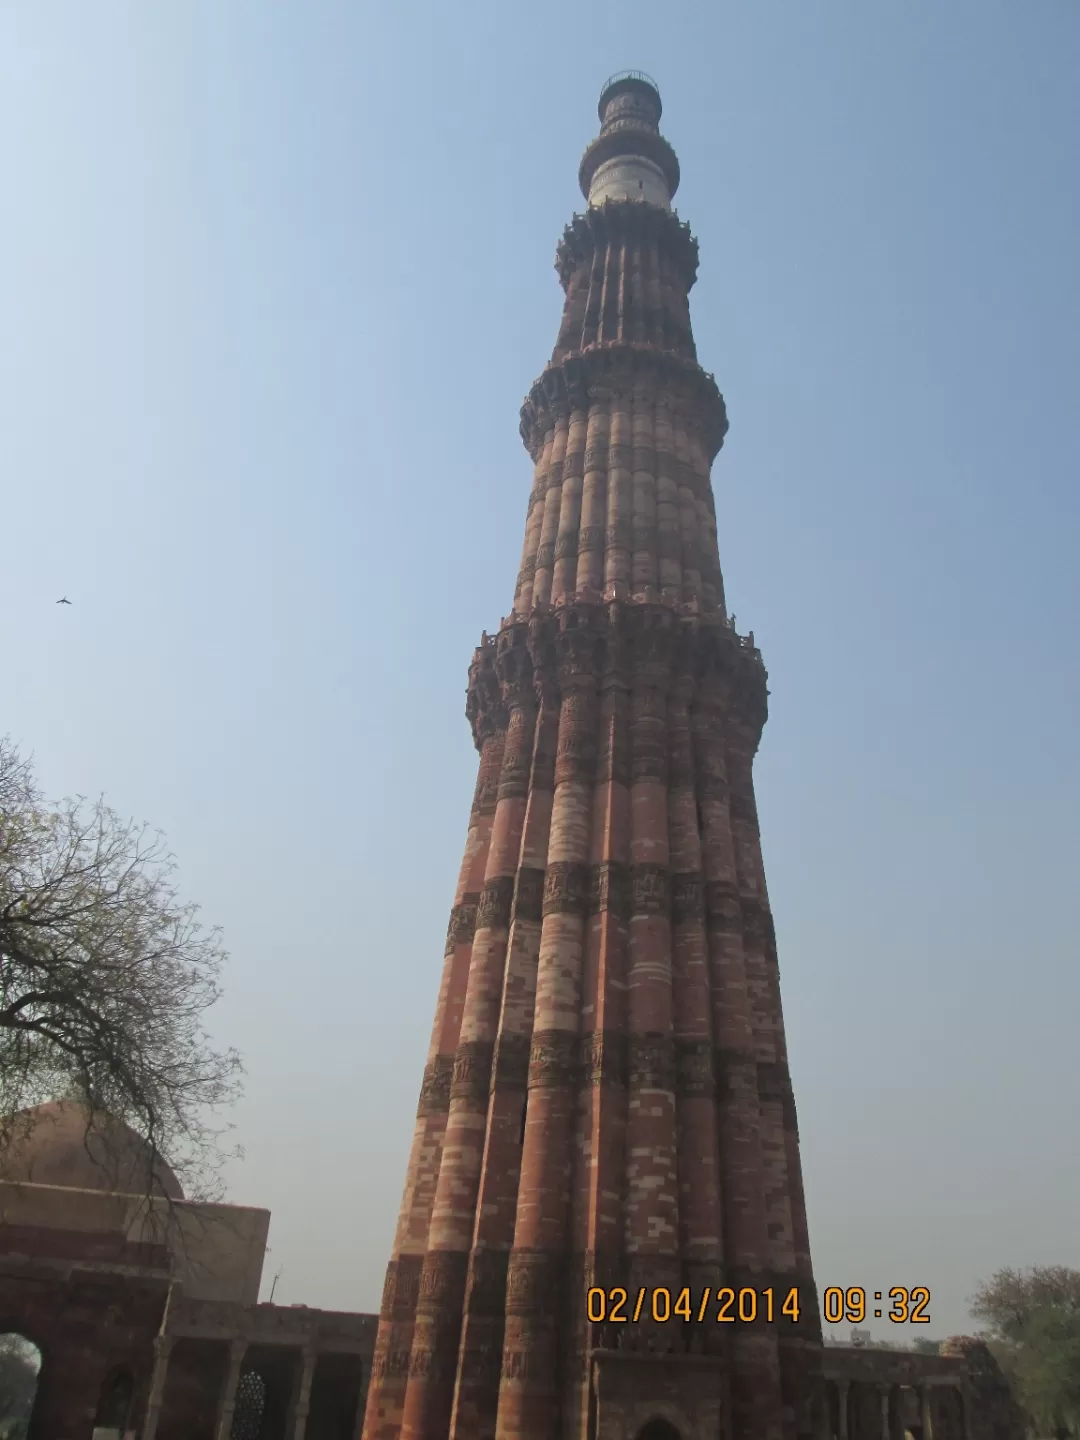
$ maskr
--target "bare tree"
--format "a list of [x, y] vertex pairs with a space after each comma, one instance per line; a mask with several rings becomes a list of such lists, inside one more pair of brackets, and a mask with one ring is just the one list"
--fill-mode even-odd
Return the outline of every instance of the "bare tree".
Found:
[[1034, 1266], [1027, 1270], [1001, 1269], [980, 1285], [968, 1305], [973, 1316], [986, 1324], [988, 1343], [1034, 1423], [1035, 1434], [1063, 1439], [1080, 1435], [1080, 1272], [1064, 1266]]
[[236, 1051], [215, 1049], [204, 1028], [204, 1016], [220, 995], [219, 978], [225, 955], [218, 932], [199, 926], [195, 906], [180, 900], [174, 882], [175, 864], [160, 835], [120, 817], [101, 801], [67, 800], [55, 806], [44, 803], [30, 764], [7, 739], [0, 739], [0, 1167], [5, 1153], [19, 1142], [27, 1108], [56, 1097], [78, 1101], [92, 1117], [113, 1117], [132, 1127], [146, 1142], [148, 1185], [160, 1158], [167, 1160], [192, 1194], [208, 1197], [216, 1193], [224, 1129], [217, 1112], [239, 1094], [241, 1066]]

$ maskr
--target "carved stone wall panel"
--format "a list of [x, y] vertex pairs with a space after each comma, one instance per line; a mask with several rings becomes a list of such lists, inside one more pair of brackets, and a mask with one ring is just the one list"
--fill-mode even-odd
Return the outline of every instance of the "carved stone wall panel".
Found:
[[713, 1049], [709, 1039], [691, 1039], [677, 1038], [675, 1042], [676, 1077], [676, 1093], [681, 1097], [713, 1097], [716, 1092], [716, 1082], [713, 1070]]
[[654, 864], [637, 864], [630, 867], [631, 881], [632, 915], [669, 914], [671, 909], [669, 873], [665, 866]]
[[625, 862], [607, 861], [590, 868], [590, 892], [589, 911], [594, 914], [610, 912], [615, 920], [624, 925], [629, 922], [632, 911], [632, 894], [631, 867]]
[[467, 1273], [469, 1257], [467, 1253], [454, 1251], [430, 1251], [424, 1256], [419, 1278], [417, 1312], [432, 1317], [452, 1312], [459, 1320]]
[[479, 899], [479, 894], [474, 893], [465, 895], [460, 903], [454, 906], [451, 912], [447, 936], [447, 946], [452, 947], [461, 943], [471, 943], [474, 937]]
[[509, 927], [515, 880], [515, 876], [499, 876], [487, 881], [481, 894], [476, 913], [476, 929], [505, 929]]
[[545, 875], [542, 910], [545, 916], [555, 914], [568, 914], [583, 918], [588, 914], [592, 887], [591, 868], [585, 863], [566, 861], [556, 861], [548, 865]]
[[742, 935], [742, 915], [738, 891], [733, 881], [709, 881], [705, 887], [705, 904], [707, 921], [710, 929], [722, 933]]
[[567, 1260], [562, 1254], [531, 1250], [514, 1249], [510, 1254], [506, 1290], [506, 1311], [508, 1315], [556, 1317], [560, 1312]]
[[493, 1091], [499, 1089], [524, 1091], [526, 1087], [531, 1046], [531, 1036], [501, 1032], [495, 1043], [492, 1070], [491, 1087]]
[[577, 1070], [579, 1041], [577, 1035], [559, 1030], [534, 1031], [531, 1042], [527, 1083], [530, 1090], [535, 1088], [568, 1087], [575, 1083]]
[[505, 1307], [508, 1269], [510, 1254], [509, 1250], [496, 1250], [486, 1248], [473, 1250], [469, 1257], [465, 1296], [466, 1311], [471, 1315], [486, 1315], [502, 1317]]
[[675, 1041], [671, 1035], [647, 1034], [628, 1036], [629, 1082], [631, 1089], [643, 1089], [658, 1090], [674, 1093], [676, 1077]]
[[494, 1045], [489, 1041], [466, 1041], [460, 1043], [455, 1056], [450, 1093], [450, 1100], [464, 1100], [469, 1102], [470, 1108], [481, 1112], [486, 1110], [491, 1080]]
[[758, 1061], [757, 1066], [758, 1091], [761, 1101], [779, 1102], [783, 1103], [791, 1100], [793, 1094], [791, 1080], [785, 1063]]
[[381, 1318], [397, 1321], [410, 1321], [414, 1315], [419, 1293], [419, 1283], [423, 1257], [419, 1255], [401, 1255], [389, 1262], [384, 1283], [380, 1313]]
[[418, 1118], [429, 1115], [447, 1113], [449, 1109], [450, 1093], [454, 1067], [454, 1057], [450, 1055], [440, 1055], [426, 1065], [419, 1099], [417, 1113]]
[[517, 872], [516, 887], [512, 914], [517, 919], [528, 922], [538, 922], [542, 919], [545, 878], [545, 871], [537, 867], [522, 866]]
[[677, 927], [695, 927], [704, 922], [704, 883], [701, 872], [680, 872], [670, 876], [672, 922]]
[[625, 1087], [629, 1077], [629, 1039], [625, 1032], [613, 1030], [590, 1031], [580, 1038], [580, 1058], [579, 1083], [586, 1087], [606, 1085]]

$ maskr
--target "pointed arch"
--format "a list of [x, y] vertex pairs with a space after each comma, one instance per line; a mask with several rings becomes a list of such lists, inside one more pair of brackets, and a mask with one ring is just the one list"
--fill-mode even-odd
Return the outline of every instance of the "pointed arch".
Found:
[[28, 1435], [35, 1402], [38, 1395], [43, 1352], [27, 1336], [15, 1331], [0, 1333], [0, 1427], [8, 1440], [23, 1440]]
[[636, 1440], [683, 1440], [681, 1433], [675, 1425], [665, 1418], [658, 1416], [649, 1419], [638, 1432]]

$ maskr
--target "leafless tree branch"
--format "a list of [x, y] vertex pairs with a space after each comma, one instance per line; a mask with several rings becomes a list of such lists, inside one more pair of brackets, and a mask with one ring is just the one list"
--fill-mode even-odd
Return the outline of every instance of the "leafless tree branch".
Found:
[[118, 816], [101, 800], [70, 799], [52, 807], [43, 801], [30, 764], [8, 740], [0, 739], [0, 1167], [27, 1108], [49, 1098], [70, 1098], [84, 1105], [91, 1116], [112, 1115], [147, 1139], [148, 1184], [156, 1161], [166, 1158], [192, 1195], [213, 1196], [224, 1152], [219, 1144], [226, 1129], [214, 1117], [239, 1094], [241, 1067], [235, 1051], [215, 1049], [204, 1028], [204, 1017], [219, 997], [224, 953], [219, 932], [199, 925], [196, 906], [180, 900], [175, 883], [175, 864], [161, 836]]

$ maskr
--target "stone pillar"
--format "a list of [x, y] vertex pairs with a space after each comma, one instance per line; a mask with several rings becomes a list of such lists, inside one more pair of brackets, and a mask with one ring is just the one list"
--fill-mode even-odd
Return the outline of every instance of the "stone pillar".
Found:
[[456, 1050], [459, 1038], [477, 915], [493, 824], [505, 736], [495, 725], [487, 685], [493, 676], [494, 658], [483, 646], [475, 654], [470, 673], [470, 706], [475, 698], [474, 733], [481, 754], [466, 843], [448, 929], [441, 981], [391, 1260], [388, 1264], [365, 1407], [366, 1440], [397, 1440], [407, 1383], [421, 1273], [439, 1175]]
[[515, 615], [528, 616], [533, 607], [533, 585], [537, 551], [539, 547], [553, 446], [554, 431], [553, 427], [545, 437], [543, 448], [534, 465], [534, 484], [529, 496], [521, 565], [517, 578], [513, 610]]
[[590, 894], [590, 825], [597, 758], [598, 706], [597, 688], [598, 638], [586, 625], [561, 628], [556, 637], [557, 678], [561, 700], [554, 796], [546, 872], [525, 1125], [513, 1249], [508, 1262], [505, 1334], [496, 1432], [497, 1440], [549, 1440], [558, 1427], [559, 1355], [568, 1280], [570, 1200], [578, 1094], [577, 1079], [585, 926]]
[[[773, 928], [761, 859], [759, 828], [753, 785], [753, 761], [760, 733], [752, 668], [743, 663], [740, 682], [734, 687], [725, 736], [731, 833], [742, 922], [742, 952], [757, 1069], [763, 1195], [767, 1225], [767, 1266], [773, 1285], [784, 1294], [804, 1278], [798, 1273], [792, 1201], [793, 1190], [785, 1125], [791, 1118], [791, 1087], [779, 1009], [779, 988], [771, 983], [769, 958]], [[776, 1330], [785, 1415], [785, 1434], [792, 1440], [812, 1389], [809, 1371], [813, 1363], [807, 1337], [817, 1338], [817, 1312], [811, 1295], [802, 1295], [804, 1313], [798, 1325], [783, 1325]]]
[[[726, 1283], [736, 1289], [742, 1286], [757, 1288], [767, 1284], [768, 1242], [762, 1164], [757, 1060], [742, 944], [743, 927], [729, 812], [729, 785], [725, 752], [725, 733], [730, 694], [723, 640], [718, 638], [706, 661], [691, 716], [701, 831], [716, 1074], [718, 1087], [719, 1151], [725, 1226]], [[780, 1440], [784, 1428], [776, 1329], [738, 1324], [729, 1327], [732, 1362], [733, 1433], [761, 1440]]]
[[484, 881], [478, 908], [440, 1168], [423, 1267], [401, 1429], [402, 1440], [444, 1440], [451, 1420], [470, 1255], [474, 1240], [477, 1201], [487, 1128], [492, 1065], [504, 987], [510, 922], [526, 810], [536, 714], [525, 624], [505, 628], [499, 635], [495, 665], [502, 705], [507, 708], [506, 735]]
[[529, 607], [546, 606], [551, 600], [556, 542], [561, 508], [564, 463], [569, 433], [569, 416], [563, 413], [557, 419], [554, 431], [537, 546], [533, 566], [533, 585], [529, 601]]
[[[669, 702], [669, 813], [672, 901], [672, 953], [678, 1145], [680, 1251], [683, 1263], [682, 1283], [690, 1287], [695, 1306], [706, 1285], [713, 1293], [720, 1284], [723, 1244], [708, 949], [704, 921], [701, 838], [699, 832], [689, 709], [693, 698], [692, 669], [687, 665], [680, 667]], [[724, 1348], [720, 1325], [699, 1326], [695, 1323], [689, 1337], [694, 1346], [708, 1353], [718, 1353]]]
[[230, 1440], [231, 1430], [235, 1407], [236, 1393], [239, 1380], [241, 1367], [248, 1345], [247, 1340], [238, 1338], [229, 1343], [229, 1365], [219, 1405], [218, 1416], [215, 1432], [216, 1440]]
[[[654, 1291], [663, 1287], [677, 1295], [680, 1278], [678, 1251], [679, 1232], [671, 946], [667, 706], [673, 621], [668, 613], [639, 612], [631, 644], [632, 683], [630, 728], [631, 794], [631, 905], [628, 988], [629, 1067], [625, 1231], [627, 1279], [633, 1305], [639, 1289], [648, 1291], [639, 1329], [648, 1331]], [[644, 520], [636, 531], [635, 565], [641, 567], [634, 580], [645, 584], [651, 528]], [[667, 1340], [670, 1319], [662, 1323], [662, 1339]]]
[[166, 1384], [169, 1360], [176, 1338], [171, 1335], [160, 1335], [155, 1338], [154, 1344], [155, 1358], [147, 1404], [146, 1415], [142, 1431], [142, 1440], [155, 1440]]
[[925, 1382], [917, 1387], [920, 1411], [920, 1420], [922, 1435], [920, 1440], [933, 1440], [931, 1418], [931, 1409], [929, 1397], [929, 1387]]
[[704, 604], [701, 572], [701, 555], [698, 511], [693, 476], [690, 469], [688, 444], [684, 422], [672, 415], [670, 432], [672, 451], [672, 463], [677, 483], [678, 504], [682, 547], [682, 600]]
[[632, 473], [631, 594], [659, 600], [659, 582], [657, 548], [658, 527], [657, 504], [657, 481], [655, 473], [654, 424], [655, 405], [653, 387], [635, 388], [632, 412], [632, 447], [631, 456]]
[[[682, 597], [682, 533], [670, 414], [658, 396], [651, 417], [650, 451], [651, 467], [655, 475], [657, 531], [657, 578], [661, 599], [666, 603], [680, 604]], [[635, 447], [640, 442], [635, 435]]]
[[849, 1400], [850, 1380], [842, 1379], [836, 1382], [838, 1394], [838, 1431], [837, 1440], [849, 1440]]
[[305, 1440], [305, 1436], [310, 1406], [310, 1396], [317, 1355], [316, 1349], [312, 1346], [305, 1346], [302, 1352], [302, 1365], [293, 1416], [293, 1425], [292, 1440]]
[[633, 538], [632, 423], [629, 400], [623, 395], [614, 397], [611, 403], [607, 489], [607, 505], [604, 574], [605, 595], [616, 600], [626, 599], [630, 592], [632, 544]]
[[882, 1384], [878, 1387], [880, 1396], [881, 1412], [881, 1434], [882, 1440], [892, 1440], [891, 1434], [892, 1430], [890, 1410], [890, 1404], [891, 1386]]
[[518, 793], [526, 804], [510, 918], [500, 1010], [491, 1071], [491, 1082], [472, 1245], [467, 1274], [456, 1387], [450, 1426], [450, 1440], [468, 1440], [493, 1429], [498, 1401], [509, 1255], [513, 1240], [525, 1120], [527, 1072], [532, 1029], [545, 871], [551, 820], [559, 710], [558, 697], [541, 687], [540, 711], [534, 728], [531, 766], [511, 775], [504, 766], [499, 799]]
[[553, 570], [551, 602], [556, 605], [573, 597], [576, 588], [577, 556], [581, 518], [588, 417], [585, 410], [576, 408], [571, 412], [566, 450], [563, 461], [559, 520], [553, 553]]
[[601, 680], [598, 762], [592, 804], [590, 855], [592, 887], [584, 960], [577, 1132], [573, 1183], [569, 1322], [562, 1344], [565, 1359], [563, 1429], [568, 1438], [585, 1432], [589, 1404], [589, 1355], [605, 1342], [604, 1326], [589, 1323], [586, 1296], [593, 1286], [606, 1290], [625, 1282], [624, 1243], [626, 1096], [627, 963], [630, 895], [629, 671], [624, 648], [618, 641], [609, 647]]
[[607, 502], [607, 474], [609, 431], [609, 417], [606, 403], [600, 402], [590, 405], [584, 462], [584, 476], [578, 545], [576, 592], [578, 599], [593, 602], [601, 600], [604, 585], [604, 560]]

